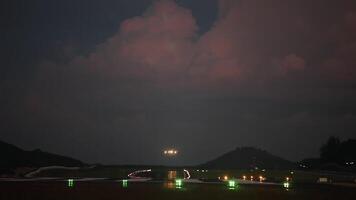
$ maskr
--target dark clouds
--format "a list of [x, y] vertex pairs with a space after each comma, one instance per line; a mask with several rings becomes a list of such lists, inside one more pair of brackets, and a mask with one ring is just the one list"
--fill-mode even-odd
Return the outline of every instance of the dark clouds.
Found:
[[[355, 123], [356, 107], [355, 103], [356, 58], [356, 4], [352, 1], [293, 1], [221, 0], [216, 3], [218, 12], [213, 22], [201, 21], [207, 13], [197, 14], [192, 6], [204, 11], [203, 0], [196, 4], [166, 0], [152, 2], [143, 12], [118, 20], [116, 30], [105, 31], [98, 29], [88, 31], [110, 32], [93, 47], [88, 45], [77, 50], [70, 44], [61, 46], [64, 58], [50, 59], [46, 56], [32, 71], [28, 81], [6, 79], [1, 86], [3, 114], [2, 118], [5, 123], [1, 126], [5, 139], [30, 147], [40, 146], [49, 150], [79, 157], [92, 162], [127, 163], [163, 163], [159, 150], [168, 146], [177, 146], [182, 154], [179, 163], [198, 163], [240, 145], [257, 146], [294, 160], [316, 155], [320, 144], [330, 135], [350, 138], [356, 130]], [[130, 4], [121, 3], [129, 10]], [[23, 85], [19, 89], [12, 85]]]

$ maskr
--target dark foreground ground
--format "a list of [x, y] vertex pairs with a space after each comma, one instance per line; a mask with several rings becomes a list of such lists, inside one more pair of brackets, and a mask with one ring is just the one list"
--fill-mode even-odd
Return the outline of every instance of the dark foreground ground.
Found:
[[185, 199], [205, 200], [216, 199], [227, 200], [232, 199], [245, 200], [264, 199], [262, 200], [297, 199], [326, 200], [331, 199], [344, 200], [349, 200], [356, 199], [356, 189], [354, 188], [324, 185], [299, 185], [289, 189], [285, 189], [281, 186], [264, 186], [240, 185], [234, 189], [230, 189], [224, 184], [184, 184], [182, 188], [178, 188], [172, 183], [129, 183], [125, 189], [120, 182], [76, 182], [73, 188], [67, 187], [67, 182], [58, 182], [0, 182], [0, 200], [20, 200], [25, 199], [42, 200], [68, 200], [72, 199], [79, 200], [88, 200], [92, 199], [109, 200], [133, 199], [156, 200], [162, 199], [166, 200]]

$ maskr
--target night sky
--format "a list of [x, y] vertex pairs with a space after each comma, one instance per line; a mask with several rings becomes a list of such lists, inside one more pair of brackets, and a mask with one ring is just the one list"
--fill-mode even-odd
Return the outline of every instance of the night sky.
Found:
[[293, 161], [318, 156], [320, 146], [332, 135], [345, 139], [355, 137], [356, 128], [356, 0], [300, 0], [296, 1], [276, 0], [263, 1], [259, 0], [109, 0], [105, 1], [83, 0], [60, 0], [56, 1], [38, 0], [4, 0], [0, 6], [0, 139], [28, 150], [39, 148], [46, 151], [74, 157], [90, 163], [119, 164], [166, 164], [161, 151], [167, 147], [176, 147], [180, 152], [175, 164], [199, 164], [239, 146], [254, 146]]

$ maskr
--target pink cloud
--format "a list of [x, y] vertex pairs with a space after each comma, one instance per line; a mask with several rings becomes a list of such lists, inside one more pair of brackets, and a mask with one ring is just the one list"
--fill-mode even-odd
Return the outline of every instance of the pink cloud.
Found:
[[305, 60], [301, 57], [294, 54], [290, 54], [276, 61], [275, 62], [278, 68], [277, 69], [277, 73], [281, 75], [285, 75], [289, 73], [292, 73], [305, 70], [306, 65]]
[[238, 50], [233, 33], [228, 22], [222, 18], [216, 23], [212, 30], [199, 37], [197, 33], [198, 28], [195, 20], [190, 10], [179, 6], [173, 1], [156, 1], [143, 15], [126, 20], [120, 24], [119, 32], [102, 44], [98, 46], [96, 50], [87, 57], [75, 58], [71, 64], [83, 66], [95, 72], [105, 71], [109, 72], [109, 76], [131, 77], [148, 80], [161, 84], [205, 84], [214, 84], [215, 82], [234, 81], [239, 80], [242, 72], [240, 64], [236, 54]]
[[[198, 28], [196, 22], [190, 10], [179, 6], [173, 1], [168, 0], [164, 1], [156, 1], [143, 15], [122, 21], [118, 33], [97, 47], [96, 51], [88, 56], [74, 59], [73, 64], [85, 66], [94, 72], [101, 73], [106, 70], [111, 77], [130, 77], [147, 80], [163, 85], [177, 85], [192, 84], [209, 86], [227, 82], [236, 85], [248, 79], [255, 69], [256, 65], [266, 61], [263, 56], [255, 55], [246, 55], [244, 49], [240, 47], [239, 35], [241, 31], [241, 25], [245, 25], [249, 22], [239, 18], [240, 13], [244, 13], [235, 1], [227, 0], [219, 0], [219, 16], [211, 29], [200, 37], [197, 33]], [[298, 58], [290, 57], [284, 63], [288, 69], [303, 67]]]
[[112, 76], [131, 76], [160, 82], [170, 80], [183, 73], [191, 61], [194, 50], [194, 45], [193, 41], [196, 36], [198, 28], [190, 10], [180, 7], [173, 1], [158, 1], [141, 16], [125, 20], [121, 25], [118, 33], [99, 46], [95, 52], [90, 55], [87, 59], [82, 60], [83, 64], [87, 65], [98, 70], [108, 70]]

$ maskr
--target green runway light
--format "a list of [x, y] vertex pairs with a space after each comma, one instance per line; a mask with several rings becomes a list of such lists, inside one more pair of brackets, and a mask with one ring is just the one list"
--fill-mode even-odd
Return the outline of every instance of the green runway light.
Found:
[[127, 186], [128, 188], [128, 180], [122, 180], [122, 187], [126, 188]]
[[283, 187], [288, 189], [290, 187], [290, 183], [288, 182], [284, 182], [283, 185]]
[[181, 188], [183, 184], [181, 179], [176, 179], [175, 182], [176, 188]]
[[232, 190], [236, 188], [236, 186], [237, 186], [235, 181], [234, 180], [230, 180], [229, 179], [228, 184], [229, 189], [233, 189]]
[[228, 181], [228, 186], [231, 187], [235, 187], [235, 181], [231, 180]]
[[68, 179], [67, 181], [68, 185], [67, 183], [68, 187], [74, 187], [74, 180], [72, 179]]

